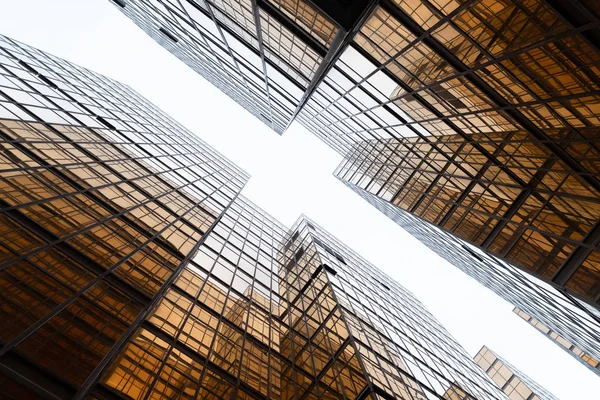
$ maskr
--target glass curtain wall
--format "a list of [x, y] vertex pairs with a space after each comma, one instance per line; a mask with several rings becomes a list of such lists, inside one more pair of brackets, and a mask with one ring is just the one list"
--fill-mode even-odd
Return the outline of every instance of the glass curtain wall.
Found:
[[113, 2], [122, 12], [156, 41], [279, 134], [283, 133], [295, 116], [305, 94], [339, 30], [338, 26], [314, 6], [302, 0], [194, 0], [172, 1], [122, 0]]
[[[600, 210], [600, 185], [598, 165], [598, 69], [600, 53], [594, 45], [598, 32], [596, 11], [574, 1], [581, 12], [579, 22], [545, 0], [520, 1], [500, 0], [419, 2], [382, 0], [302, 111], [299, 121], [348, 158], [337, 176], [360, 186], [404, 209], [594, 304], [600, 295], [598, 249]], [[366, 163], [366, 170], [352, 164]]]
[[528, 315], [577, 348], [596, 359], [600, 356], [600, 319], [598, 313], [590, 306], [538, 279], [516, 267], [482, 251], [449, 233], [408, 213], [377, 196], [346, 181], [347, 186], [361, 196], [441, 257]]
[[117, 82], [0, 35], [0, 320], [0, 360], [2, 393], [9, 398], [70, 398], [101, 370], [103, 361], [110, 356], [164, 293], [166, 287], [176, 274], [183, 269], [220, 216], [245, 185], [247, 175], [128, 87]]

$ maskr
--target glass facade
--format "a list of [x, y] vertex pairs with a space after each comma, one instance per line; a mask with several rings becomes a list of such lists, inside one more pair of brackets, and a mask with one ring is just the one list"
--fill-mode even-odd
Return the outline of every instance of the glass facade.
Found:
[[506, 399], [457, 342], [410, 293], [304, 216], [290, 230], [239, 194], [248, 178], [246, 174], [127, 86], [0, 35], [0, 255], [0, 397], [8, 399], [375, 399]]
[[314, 95], [302, 114], [306, 124], [347, 157], [338, 170], [338, 176], [449, 232], [594, 304], [600, 296], [598, 246], [600, 234], [600, 186], [598, 162], [597, 106], [600, 102], [595, 92], [600, 54], [589, 42], [588, 32], [570, 24], [548, 1], [510, 1], [483, 0], [470, 2], [382, 2], [365, 24], [319, 88], [322, 96]]
[[278, 399], [439, 399], [456, 386], [474, 398], [504, 398], [453, 339], [412, 295], [307, 218], [302, 216], [290, 230], [240, 195], [226, 211], [190, 263], [173, 282], [160, 302], [131, 338], [91, 391], [101, 398], [115, 392], [127, 398]]
[[[417, 138], [358, 143], [347, 156], [346, 162], [339, 170], [339, 178], [351, 181], [397, 206], [445, 230], [549, 281], [560, 274], [569, 258], [600, 218], [600, 192], [591, 190], [582, 180], [564, 173], [566, 166], [550, 153], [545, 152], [539, 144], [522, 136], [509, 139], [500, 134], [470, 135], [478, 145], [492, 148], [494, 142], [503, 142], [503, 151], [496, 152], [510, 162], [503, 168], [490, 165], [483, 154], [458, 135], [444, 135], [434, 142]], [[597, 278], [588, 274], [584, 280], [577, 280], [584, 275], [576, 272], [565, 286], [571, 291], [595, 301]], [[536, 175], [539, 184], [522, 186], [508, 176], [510, 172], [521, 178]], [[444, 157], [452, 152], [452, 159]], [[580, 268], [585, 269], [586, 261]]]
[[161, 44], [280, 133], [295, 119], [346, 158], [335, 172], [338, 178], [401, 224], [445, 258], [588, 353], [597, 355], [600, 294], [600, 137], [598, 133], [600, 106], [600, 8], [594, 2], [579, 0], [366, 0], [349, 2], [332, 0], [184, 0], [112, 0], [120, 9]]
[[156, 41], [278, 133], [282, 133], [292, 121], [302, 100], [339, 31], [338, 26], [314, 6], [301, 0], [188, 0], [180, 1], [158, 0], [129, 0], [113, 2], [118, 8]]
[[[426, 399], [441, 398], [454, 388], [459, 387], [474, 398], [503, 398], [483, 376], [471, 365], [463, 362], [465, 355], [464, 351], [412, 294], [306, 217], [301, 217], [291, 230], [291, 237], [284, 247], [288, 256], [293, 255], [296, 274], [291, 275], [295, 282], [287, 297], [296, 299], [310, 317], [304, 323], [317, 344], [331, 342], [334, 355], [340, 352], [334, 344], [340, 342], [345, 356], [333, 365], [343, 372], [343, 365], [356, 356], [369, 390], [360, 389], [361, 380], [350, 393], [347, 388], [344, 398], [370, 398], [364, 394], [370, 390], [372, 398]], [[326, 296], [331, 299], [331, 311], [319, 314], [312, 312], [315, 296]], [[319, 278], [325, 284], [318, 295], [312, 287]], [[332, 340], [333, 329], [340, 337]], [[341, 328], [330, 329], [335, 322]]]
[[1, 397], [19, 399], [40, 398], [70, 398], [103, 368], [103, 363], [164, 295], [166, 287], [187, 264], [220, 216], [242, 189], [247, 179], [247, 175], [128, 87], [105, 77], [0, 35], [0, 318], [2, 322], [0, 332]]
[[477, 363], [492, 379], [495, 384], [507, 395], [510, 400], [558, 400], [558, 399], [534, 381], [485, 346], [483, 346], [475, 357]]
[[282, 315], [285, 305], [279, 294], [279, 245], [287, 232], [286, 228], [240, 196], [225, 212], [185, 269], [171, 283], [164, 296], [121, 351], [92, 390], [98, 394], [117, 392], [124, 398], [142, 399], [147, 398], [249, 399], [282, 398], [283, 394], [294, 390], [294, 371], [283, 338], [287, 331], [287, 322]]
[[596, 374], [600, 376], [600, 362], [597, 357], [584, 351], [577, 346], [558, 334], [538, 320], [517, 307], [516, 306], [513, 310], [516, 314], [540, 332], [555, 342], [589, 369]]
[[[235, 85], [235, 94], [223, 85], [222, 89], [280, 133], [295, 119], [347, 158], [338, 170], [338, 177], [353, 183], [548, 282], [597, 307], [600, 297], [600, 158], [598, 129], [600, 104], [600, 36], [598, 6], [579, 0], [450, 0], [428, 1], [379, 0], [348, 2], [313, 0], [226, 1], [204, 0], [170, 1], [121, 0], [113, 2], [156, 40], [211, 81]], [[285, 96], [290, 102], [281, 101], [274, 93]]]
[[393, 205], [389, 202], [346, 181], [347, 186], [361, 196], [441, 257], [510, 303], [519, 308], [520, 312], [530, 316], [535, 316], [536, 321], [593, 359], [600, 360], [600, 315], [596, 309], [562, 291], [508, 263], [486, 253], [451, 234]]

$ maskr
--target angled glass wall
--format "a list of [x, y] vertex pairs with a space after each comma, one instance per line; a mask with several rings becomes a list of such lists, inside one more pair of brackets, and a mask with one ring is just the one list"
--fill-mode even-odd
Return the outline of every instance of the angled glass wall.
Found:
[[338, 32], [338, 26], [316, 8], [301, 0], [221, 1], [206, 0], [162, 1], [129, 0], [113, 2], [119, 9], [156, 41], [275, 131], [281, 134], [293, 120], [302, 99]]
[[428, 247], [450, 263], [528, 315], [533, 316], [540, 323], [593, 358], [600, 356], [600, 317], [592, 307], [538, 279], [516, 267], [484, 252], [449, 233], [395, 206], [381, 198], [349, 182], [344, 183], [358, 194]]
[[102, 396], [115, 392], [124, 398], [142, 399], [146, 398], [251, 399], [282, 398], [283, 392], [294, 391], [294, 374], [309, 374], [294, 367], [286, 353], [282, 339], [288, 334], [288, 324], [282, 313], [287, 307], [286, 299], [280, 296], [278, 271], [281, 267], [278, 255], [280, 244], [287, 229], [241, 196], [225, 212], [189, 264], [173, 281], [162, 298], [93, 388], [92, 393]]
[[[338, 177], [358, 185], [404, 210], [494, 254], [547, 280], [556, 282], [563, 270], [569, 266], [577, 247], [593, 229], [600, 216], [600, 192], [594, 191], [580, 179], [565, 174], [566, 167], [537, 143], [519, 138], [506, 139], [498, 135], [471, 136], [481, 146], [491, 145], [493, 138], [502, 142], [503, 151], [496, 152], [512, 162], [503, 167], [489, 165], [483, 154], [458, 135], [445, 135], [434, 142], [417, 138], [358, 143], [347, 155], [345, 162], [338, 170]], [[578, 281], [576, 273], [565, 287], [576, 294], [593, 293], [595, 281], [592, 275]], [[537, 185], [520, 186], [518, 182], [510, 177], [511, 172], [514, 176], [524, 177], [528, 173], [539, 179]], [[544, 176], [537, 169], [542, 167]], [[452, 152], [452, 158], [445, 157]]]
[[[336, 311], [330, 314], [336, 321], [339, 315], [344, 323], [351, 339], [348, 352], [357, 354], [371, 391], [380, 398], [418, 399], [445, 398], [451, 393], [460, 392], [466, 393], [464, 398], [503, 398], [475, 365], [463, 363], [464, 358], [468, 356], [462, 348], [411, 293], [327, 232], [313, 221], [303, 216], [292, 228], [295, 237], [289, 251], [304, 254], [314, 248], [316, 264], [305, 272], [304, 276], [325, 275], [333, 299], [337, 304]], [[325, 324], [330, 324], [325, 315]]]
[[[600, 294], [597, 249], [600, 232], [600, 184], [598, 168], [597, 71], [600, 55], [592, 39], [598, 35], [598, 28], [573, 21], [551, 1], [521, 2], [486, 0], [468, 2], [416, 3], [382, 0], [302, 111], [300, 119], [309, 128], [348, 158], [338, 177], [359, 182], [362, 187], [404, 209], [590, 302], [596, 303]], [[582, 5], [582, 17], [591, 24], [599, 18]], [[356, 163], [366, 164], [366, 169], [350, 165]]]
[[[469, 398], [504, 398], [464, 351], [411, 294], [304, 216], [290, 230], [240, 195], [232, 204], [209, 235], [188, 267], [180, 273], [161, 300], [91, 391], [94, 396], [104, 398], [115, 393], [136, 399], [164, 397], [168, 398], [321, 399], [421, 399], [440, 398], [459, 391]], [[383, 286], [388, 292], [378, 295]]]
[[2, 392], [11, 398], [70, 398], [102, 369], [102, 365], [159, 299], [163, 298], [167, 285], [187, 264], [220, 216], [245, 185], [247, 175], [128, 87], [105, 77], [5, 37], [0, 37], [0, 320], [0, 356]]

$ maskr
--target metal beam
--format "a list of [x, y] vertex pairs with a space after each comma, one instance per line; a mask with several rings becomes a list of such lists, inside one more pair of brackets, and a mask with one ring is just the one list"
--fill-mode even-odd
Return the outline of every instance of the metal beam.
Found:
[[538, 170], [519, 194], [512, 202], [512, 203], [501, 217], [497, 224], [491, 230], [480, 246], [487, 249], [506, 225], [526, 201], [530, 195], [541, 182], [550, 169], [555, 164], [556, 159], [552, 158], [548, 158]]
[[93, 388], [92, 393], [93, 397], [102, 400], [131, 400], [130, 396], [125, 397], [119, 392], [103, 383], [99, 383]]
[[598, 220], [577, 248], [571, 252], [571, 253], [555, 273], [551, 280], [555, 283], [561, 286], [565, 286], [566, 284], [576, 271], [600, 243], [600, 220]]

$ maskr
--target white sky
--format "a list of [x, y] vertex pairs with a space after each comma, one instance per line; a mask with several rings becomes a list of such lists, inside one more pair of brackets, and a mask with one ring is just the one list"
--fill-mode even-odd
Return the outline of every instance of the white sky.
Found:
[[332, 172], [341, 160], [340, 156], [297, 123], [280, 137], [158, 45], [124, 16], [107, 0], [0, 0], [0, 33], [118, 80], [129, 85], [253, 176], [242, 193], [289, 227], [303, 212], [414, 293], [472, 356], [485, 344], [559, 398], [581, 400], [598, 398], [600, 380], [565, 352], [512, 313], [512, 306], [439, 257], [334, 178]]

